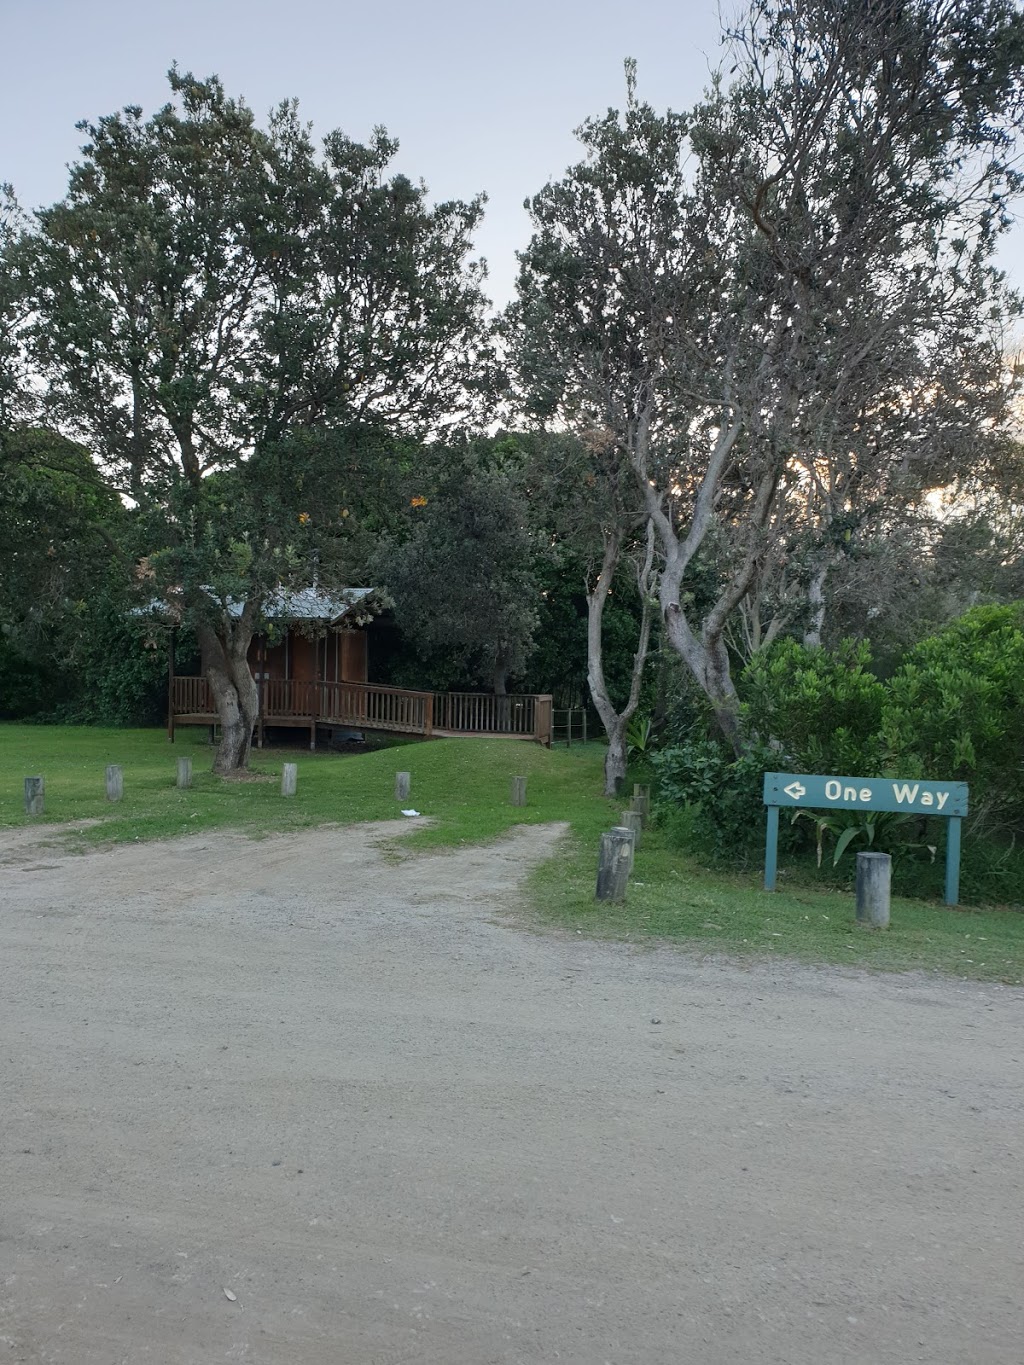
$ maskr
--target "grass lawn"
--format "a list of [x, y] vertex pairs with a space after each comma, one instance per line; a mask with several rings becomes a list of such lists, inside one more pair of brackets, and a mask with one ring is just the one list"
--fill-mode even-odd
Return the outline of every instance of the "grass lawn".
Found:
[[[565, 820], [572, 826], [563, 856], [537, 869], [531, 880], [531, 896], [541, 920], [596, 936], [683, 942], [704, 952], [837, 963], [889, 970], [917, 969], [1020, 984], [1024, 979], [1024, 914], [1013, 910], [952, 910], [926, 901], [893, 900], [890, 931], [870, 933], [855, 926], [853, 895], [793, 884], [770, 896], [761, 890], [759, 876], [711, 872], [673, 846], [656, 826], [646, 830], [625, 905], [597, 907], [593, 895], [599, 834], [616, 822], [621, 805], [600, 796], [603, 748], [598, 744], [546, 751], [533, 744], [498, 740], [442, 740], [388, 747], [353, 756], [278, 749], [254, 753], [253, 770], [272, 779], [229, 783], [213, 777], [205, 730], [180, 730], [172, 747], [160, 731], [0, 725], [0, 826], [24, 826], [23, 778], [40, 773], [46, 778], [46, 822], [98, 821], [62, 836], [83, 845], [168, 837], [231, 826], [259, 835], [321, 824], [395, 818], [400, 807], [393, 797], [394, 773], [401, 769], [412, 773], [411, 806], [436, 822], [407, 836], [411, 846], [441, 846], [492, 839], [516, 824]], [[115, 808], [104, 799], [104, 765], [119, 762], [124, 768], [124, 800]], [[298, 794], [293, 800], [280, 797], [278, 777], [284, 760], [299, 763]], [[175, 787], [175, 758], [193, 756], [194, 786], [183, 793]], [[509, 805], [510, 779], [518, 773], [528, 777], [528, 805], [524, 810]]]

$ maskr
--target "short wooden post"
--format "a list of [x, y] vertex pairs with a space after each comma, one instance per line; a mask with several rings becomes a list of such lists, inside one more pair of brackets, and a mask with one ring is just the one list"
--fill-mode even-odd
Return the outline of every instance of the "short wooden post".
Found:
[[630, 808], [641, 815], [643, 823], [646, 824], [650, 813], [650, 789], [648, 785], [635, 784], [633, 790], [633, 799]]
[[187, 789], [191, 787], [192, 783], [192, 759], [189, 757], [179, 757], [177, 760], [177, 773], [176, 784], [179, 789]]
[[400, 772], [395, 773], [395, 780], [394, 795], [396, 800], [401, 801], [408, 800], [411, 793], [411, 774], [408, 772]]
[[107, 801], [118, 802], [123, 798], [123, 768], [119, 765], [107, 765], [105, 771], [105, 785]]
[[510, 800], [512, 805], [518, 807], [525, 807], [527, 803], [527, 780], [526, 776], [513, 776], [511, 783], [511, 793]]
[[888, 928], [890, 921], [891, 858], [888, 854], [876, 852], [862, 852], [857, 854], [856, 869], [856, 918], [858, 923], [875, 928]]
[[24, 779], [24, 797], [26, 814], [32, 816], [44, 814], [44, 776], [29, 776]]
[[297, 785], [297, 765], [293, 763], [284, 763], [282, 768], [281, 789], [281, 796], [290, 797], [296, 795]]
[[629, 829], [634, 833], [634, 848], [639, 848], [643, 829], [643, 817], [639, 811], [633, 809], [622, 812], [621, 827]]
[[601, 836], [596, 892], [596, 900], [617, 902], [625, 899], [628, 880], [633, 864], [634, 843], [632, 830], [623, 827], [616, 827]]

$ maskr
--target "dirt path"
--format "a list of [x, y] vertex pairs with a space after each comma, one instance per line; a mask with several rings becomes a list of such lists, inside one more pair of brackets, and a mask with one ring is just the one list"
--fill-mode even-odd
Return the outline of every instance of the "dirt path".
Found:
[[262, 842], [222, 835], [73, 856], [8, 835], [0, 845], [0, 1360], [37, 1365], [204, 1365], [217, 1361], [277, 1365], [758, 1365], [1017, 1365], [1024, 1356], [1023, 1150], [1024, 993], [1010, 988], [769, 964], [747, 968], [688, 955], [529, 932], [509, 916], [524, 869], [557, 846], [557, 829], [525, 828], [497, 847], [396, 860], [382, 828], [321, 830]]

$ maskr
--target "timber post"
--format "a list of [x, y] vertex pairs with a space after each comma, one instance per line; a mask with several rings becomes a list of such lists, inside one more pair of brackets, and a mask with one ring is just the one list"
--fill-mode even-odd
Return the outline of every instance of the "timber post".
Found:
[[433, 722], [434, 696], [432, 692], [427, 694], [424, 703], [424, 733], [425, 737], [431, 737], [433, 733]]
[[621, 827], [631, 830], [634, 836], [634, 847], [639, 849], [643, 828], [643, 817], [640, 811], [633, 809], [622, 812]]
[[646, 824], [650, 814], [650, 786], [641, 784], [634, 784], [631, 809], [640, 814], [642, 821]]
[[264, 746], [264, 719], [266, 707], [266, 635], [260, 635], [257, 656], [257, 665], [259, 673], [259, 678], [257, 687], [258, 695], [257, 744], [258, 749], [262, 750]]
[[514, 776], [511, 781], [511, 785], [510, 802], [512, 806], [519, 807], [525, 807], [527, 803], [527, 780], [526, 776]]
[[43, 814], [45, 802], [44, 793], [44, 777], [40, 776], [29, 776], [24, 779], [24, 798], [26, 815], [34, 816]]
[[290, 797], [295, 796], [297, 788], [297, 765], [293, 763], [284, 763], [282, 768], [281, 787], [281, 795], [285, 797]]
[[547, 748], [551, 748], [553, 728], [553, 696], [549, 694], [536, 695], [535, 702], [534, 733], [535, 739]]
[[168, 655], [168, 695], [167, 736], [168, 742], [173, 743], [175, 736], [174, 711], [175, 675], [175, 644], [176, 632], [173, 626], [170, 632]]
[[625, 900], [628, 880], [633, 864], [634, 843], [632, 831], [623, 827], [616, 827], [601, 836], [597, 880], [595, 896], [598, 901], [620, 902]]
[[888, 928], [890, 923], [891, 861], [890, 855], [878, 852], [858, 852], [856, 862], [856, 919], [858, 923], [873, 928]]
[[399, 771], [395, 775], [395, 782], [394, 795], [396, 800], [401, 801], [409, 799], [411, 791], [411, 773]]
[[119, 765], [107, 765], [105, 771], [105, 787], [107, 800], [111, 802], [119, 802], [123, 797], [123, 768]]
[[191, 788], [192, 782], [192, 761], [191, 757], [180, 757], [177, 761], [177, 767], [176, 786], [180, 789], [187, 789]]

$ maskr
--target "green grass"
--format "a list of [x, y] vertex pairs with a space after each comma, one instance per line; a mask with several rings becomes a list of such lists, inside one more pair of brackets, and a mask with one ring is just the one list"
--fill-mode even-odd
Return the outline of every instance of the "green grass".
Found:
[[[42, 773], [46, 783], [44, 823], [92, 820], [99, 823], [71, 832], [72, 841], [90, 844], [163, 838], [229, 827], [259, 835], [333, 822], [374, 821], [399, 817], [400, 805], [394, 798], [394, 775], [399, 769], [411, 772], [412, 794], [407, 804], [436, 822], [429, 828], [409, 833], [412, 845], [435, 846], [489, 840], [517, 824], [572, 818], [572, 812], [595, 806], [607, 828], [611, 808], [599, 795], [600, 750], [551, 753], [532, 743], [500, 740], [433, 741], [394, 745], [355, 755], [276, 749], [253, 752], [252, 771], [268, 781], [225, 782], [211, 774], [212, 755], [204, 729], [180, 729], [173, 747], [159, 731], [0, 725], [0, 827], [42, 823], [24, 816], [23, 777]], [[125, 799], [113, 807], [105, 798], [104, 769], [109, 762], [123, 765]], [[292, 800], [280, 797], [280, 769], [286, 760], [298, 763], [298, 793]], [[181, 792], [175, 786], [176, 758], [187, 754], [193, 758], [193, 787]], [[527, 775], [529, 804], [524, 810], [509, 805], [511, 776]]]
[[[1020, 984], [1024, 979], [1024, 914], [1010, 910], [954, 910], [919, 900], [894, 899], [889, 931], [869, 932], [855, 926], [852, 894], [787, 883], [783, 868], [783, 890], [770, 896], [761, 890], [759, 875], [715, 873], [671, 845], [665, 830], [647, 829], [624, 906], [595, 905], [593, 893], [599, 835], [615, 822], [622, 804], [600, 796], [603, 749], [598, 744], [546, 751], [532, 744], [495, 740], [436, 741], [389, 747], [353, 756], [278, 749], [254, 753], [254, 769], [273, 780], [230, 784], [213, 777], [205, 731], [181, 730], [173, 747], [160, 732], [0, 725], [0, 826], [24, 826], [23, 777], [41, 772], [46, 778], [46, 823], [54, 821], [53, 836], [86, 845], [169, 837], [221, 828], [239, 828], [257, 836], [333, 822], [347, 823], [395, 818], [399, 808], [393, 797], [394, 775], [399, 768], [412, 773], [411, 805], [435, 823], [405, 836], [412, 847], [438, 847], [489, 841], [517, 824], [567, 820], [572, 830], [561, 855], [535, 870], [529, 886], [540, 921], [595, 936], [640, 941], [674, 941], [711, 954], [835, 963], [885, 970], [922, 970]], [[113, 761], [124, 766], [125, 800], [114, 808], [104, 798], [104, 766]], [[290, 800], [279, 796], [279, 774], [284, 760], [299, 764], [298, 795]], [[176, 757], [193, 756], [194, 787], [183, 793], [174, 786]], [[528, 806], [522, 810], [509, 805], [510, 778], [517, 773], [528, 777]], [[83, 819], [97, 822], [66, 833], [59, 824]]]

